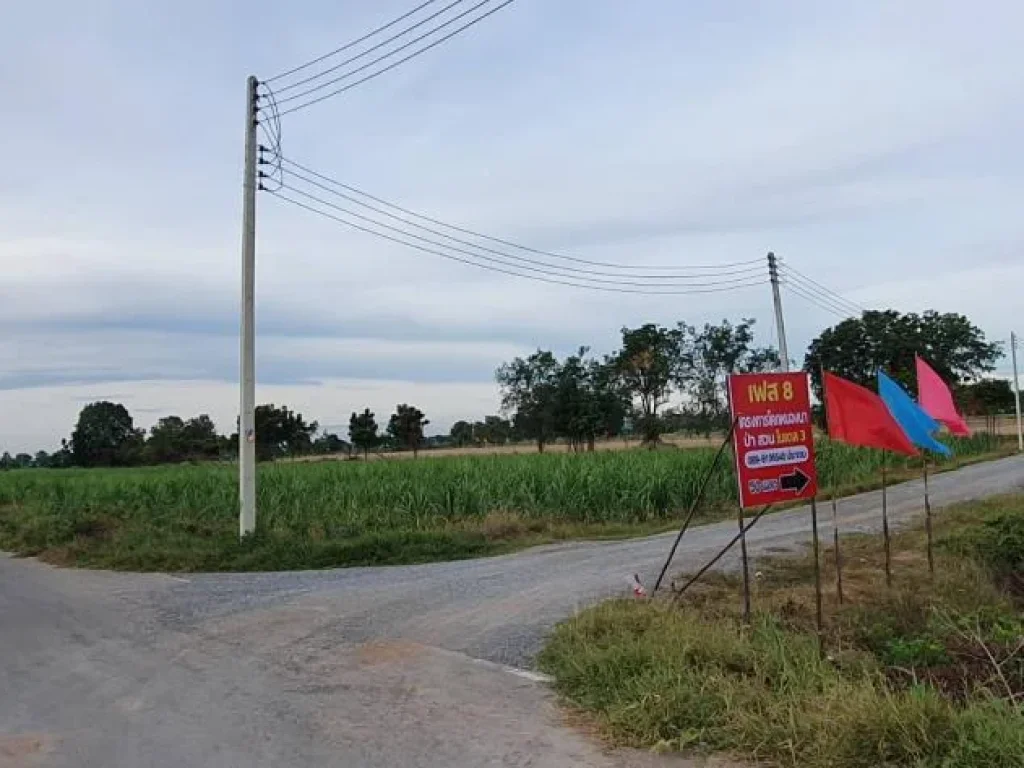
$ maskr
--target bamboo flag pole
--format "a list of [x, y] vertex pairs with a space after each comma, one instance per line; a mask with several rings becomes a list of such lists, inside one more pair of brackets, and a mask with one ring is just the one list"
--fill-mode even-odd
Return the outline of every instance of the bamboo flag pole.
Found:
[[811, 499], [812, 533], [813, 537], [814, 572], [816, 605], [816, 624], [819, 646], [823, 651], [824, 635], [821, 578], [819, 548], [818, 521], [816, 496]]
[[836, 573], [836, 584], [837, 600], [840, 605], [844, 603], [842, 571], [842, 557], [840, 547], [840, 540], [838, 524], [837, 505], [837, 492], [833, 474], [832, 497], [831, 501], [832, 513], [834, 557]]
[[882, 516], [885, 559], [885, 566], [886, 586], [891, 588], [892, 584], [891, 561], [891, 547], [887, 508], [887, 496], [886, 453], [883, 449], [882, 455], [881, 474], [882, 486], [881, 490], [882, 494]]
[[928, 480], [928, 457], [924, 453], [923, 458], [924, 507], [925, 505], [925, 522], [927, 541], [927, 554], [929, 573], [934, 578], [933, 534], [932, 521]]
[[[831, 491], [831, 505], [833, 536], [834, 557], [836, 573], [836, 591], [838, 604], [843, 604], [842, 560], [838, 522], [838, 500], [837, 475], [838, 455], [834, 448], [835, 444], [831, 442], [831, 435], [829, 433], [831, 456], [829, 464]], [[822, 397], [822, 407], [825, 419], [826, 432], [828, 432], [828, 410], [825, 397]], [[822, 382], [822, 390], [824, 395], [824, 366], [818, 366]]]
[[749, 562], [742, 502], [737, 507], [741, 551], [742, 567], [743, 603], [743, 623], [749, 626], [751, 618], [751, 604], [749, 570]]

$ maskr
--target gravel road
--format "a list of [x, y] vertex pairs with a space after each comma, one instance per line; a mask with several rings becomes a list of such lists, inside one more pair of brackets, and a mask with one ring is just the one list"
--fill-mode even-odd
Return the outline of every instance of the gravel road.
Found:
[[[544, 684], [510, 667], [528, 669], [550, 626], [583, 605], [628, 590], [627, 578], [636, 571], [650, 584], [673, 539], [669, 534], [627, 541], [554, 545], [496, 558], [416, 566], [281, 573], [170, 576], [60, 570], [33, 561], [0, 557], [0, 768], [88, 766], [99, 768], [344, 766], [358, 768], [504, 766], [626, 768], [690, 763], [642, 754], [604, 751], [581, 732], [565, 726]], [[934, 476], [931, 489], [935, 507], [1024, 488], [1024, 457], [1013, 457]], [[752, 554], [785, 551], [807, 545], [808, 510], [801, 508], [765, 517], [747, 537]], [[734, 521], [691, 529], [678, 551], [675, 570], [696, 568], [735, 533]], [[879, 528], [880, 493], [873, 491], [840, 502], [840, 528], [846, 532], [870, 532]], [[891, 519], [905, 522], [921, 512], [921, 484], [913, 481], [889, 489]], [[829, 514], [822, 514], [821, 536], [831, 537]], [[735, 558], [725, 558], [721, 567], [735, 567]]]

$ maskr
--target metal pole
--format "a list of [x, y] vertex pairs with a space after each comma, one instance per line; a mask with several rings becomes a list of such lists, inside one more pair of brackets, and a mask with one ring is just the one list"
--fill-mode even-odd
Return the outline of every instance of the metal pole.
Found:
[[255, 344], [254, 309], [255, 287], [255, 230], [257, 175], [257, 77], [249, 76], [246, 87], [245, 148], [244, 164], [243, 197], [242, 260], [240, 354], [239, 478], [239, 495], [240, 499], [239, 530], [241, 536], [254, 533], [256, 523]]
[[773, 252], [769, 252], [767, 256], [770, 281], [772, 290], [775, 318], [777, 330], [781, 368], [782, 372], [789, 372], [790, 364], [783, 316], [776, 257]]
[[1011, 352], [1014, 382], [1016, 420], [1018, 441], [1018, 452], [1024, 452], [1024, 429], [1022, 429], [1022, 421], [1020, 391], [1019, 384], [1017, 364], [1017, 337], [1015, 333], [1011, 332], [1010, 340], [1011, 342]]

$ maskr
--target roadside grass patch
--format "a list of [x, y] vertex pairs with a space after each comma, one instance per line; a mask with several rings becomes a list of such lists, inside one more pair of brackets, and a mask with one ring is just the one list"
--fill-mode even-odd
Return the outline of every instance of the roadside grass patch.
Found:
[[[739, 614], [739, 582], [731, 576], [714, 575], [675, 607], [666, 600], [606, 602], [558, 626], [539, 660], [573, 708], [591, 715], [610, 742], [665, 751], [724, 752], [743, 759], [804, 768], [1009, 768], [1024, 765], [1024, 625], [1018, 596], [1003, 587], [1019, 552], [1012, 534], [1024, 520], [1024, 494], [953, 507], [935, 521], [940, 546], [935, 580], [929, 579], [922, 531], [911, 530], [893, 537], [895, 589], [885, 589], [880, 538], [864, 536], [843, 540], [845, 604], [834, 600], [833, 567], [825, 568], [826, 654], [821, 655], [815, 631], [812, 561], [806, 557], [762, 560], [753, 598], [758, 611], [750, 627], [743, 627]], [[832, 549], [824, 549], [823, 563], [833, 563]]]

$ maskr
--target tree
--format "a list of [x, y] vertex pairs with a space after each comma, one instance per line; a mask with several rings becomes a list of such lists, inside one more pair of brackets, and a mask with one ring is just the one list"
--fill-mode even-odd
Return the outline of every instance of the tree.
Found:
[[769, 347], [759, 348], [753, 347], [753, 333], [754, 319], [744, 319], [735, 326], [725, 319], [719, 325], [705, 324], [702, 330], [680, 323], [679, 329], [683, 336], [683, 359], [687, 363], [676, 371], [676, 383], [689, 399], [689, 410], [694, 417], [692, 424], [707, 436], [714, 430], [726, 430], [729, 423], [729, 408], [726, 383], [729, 374], [762, 372], [776, 369], [781, 361], [777, 351]]
[[362, 450], [365, 460], [369, 451], [377, 446], [381, 439], [378, 433], [378, 426], [375, 420], [375, 416], [367, 407], [362, 414], [352, 413], [349, 424], [349, 437], [351, 442], [358, 450]]
[[667, 401], [672, 383], [686, 363], [683, 357], [683, 333], [678, 329], [671, 329], [653, 324], [646, 324], [636, 329], [622, 328], [622, 347], [614, 357], [613, 365], [627, 393], [638, 405], [639, 427], [645, 443], [652, 444], [657, 442], [660, 432], [658, 409]]
[[458, 447], [462, 447], [474, 443], [474, 426], [468, 422], [461, 420], [454, 423], [450, 430], [450, 437], [453, 443]]
[[0, 457], [0, 470], [6, 470], [15, 468], [15, 463], [14, 459], [9, 452], [5, 451]]
[[555, 407], [557, 433], [566, 438], [573, 450], [581, 450], [585, 445], [588, 450], [594, 450], [596, 438], [620, 433], [629, 407], [630, 397], [615, 374], [614, 364], [607, 361], [603, 362], [590, 356], [588, 348], [582, 346], [576, 354], [568, 357], [558, 368]]
[[507, 413], [511, 413], [515, 431], [522, 436], [537, 442], [539, 452], [543, 452], [545, 444], [556, 435], [556, 408], [558, 363], [552, 352], [539, 350], [526, 358], [516, 358], [498, 368], [495, 377], [502, 394], [501, 408]]
[[40, 450], [35, 455], [33, 459], [33, 465], [37, 468], [47, 468], [51, 466], [51, 456], [44, 450]]
[[27, 469], [33, 467], [33, 457], [27, 453], [18, 453], [14, 458], [14, 467], [22, 469]]
[[504, 445], [511, 439], [513, 428], [509, 421], [497, 415], [487, 415], [482, 422], [476, 422], [472, 427], [474, 438], [492, 445]]
[[424, 436], [424, 428], [430, 423], [418, 408], [405, 404], [399, 404], [389, 420], [387, 431], [395, 445], [411, 450], [417, 455]]
[[215, 424], [208, 414], [201, 414], [190, 419], [184, 423], [181, 434], [185, 455], [190, 459], [216, 459], [220, 454], [225, 440], [218, 434]]
[[123, 466], [137, 463], [144, 440], [144, 432], [135, 429], [132, 418], [125, 406], [107, 401], [102, 401], [86, 405], [81, 411], [70, 441], [71, 458], [75, 465], [86, 467], [107, 466]]
[[171, 463], [184, 461], [186, 457], [186, 448], [183, 434], [185, 423], [180, 417], [173, 415], [161, 418], [150, 428], [150, 434], [145, 446], [144, 453], [147, 463]]
[[957, 397], [964, 412], [969, 415], [989, 415], [1014, 412], [1015, 406], [1015, 397], [1010, 381], [1003, 379], [986, 379], [962, 387], [957, 393]]
[[812, 341], [805, 357], [804, 368], [811, 376], [817, 397], [821, 399], [821, 368], [865, 386], [874, 387], [877, 369], [884, 368], [912, 392], [916, 390], [915, 354], [921, 354], [943, 379], [955, 387], [973, 380], [994, 369], [995, 363], [1002, 355], [1000, 344], [986, 342], [984, 333], [961, 314], [931, 312], [905, 314], [889, 311], [865, 311], [861, 317], [848, 319], [825, 331]]
[[177, 416], [162, 417], [150, 430], [150, 436], [145, 445], [144, 456], [148, 463], [170, 463], [194, 460], [218, 458], [222, 445], [222, 441], [211, 418], [205, 413], [186, 421]]
[[278, 407], [274, 404], [258, 405], [255, 410], [256, 450], [257, 460], [264, 461], [271, 460], [284, 456], [296, 456], [309, 454], [312, 449], [312, 436], [318, 431], [318, 424], [314, 422], [306, 423], [300, 413], [293, 412], [286, 406]]
[[320, 455], [328, 455], [337, 453], [346, 452], [350, 446], [336, 434], [326, 431], [312, 442], [312, 453]]

